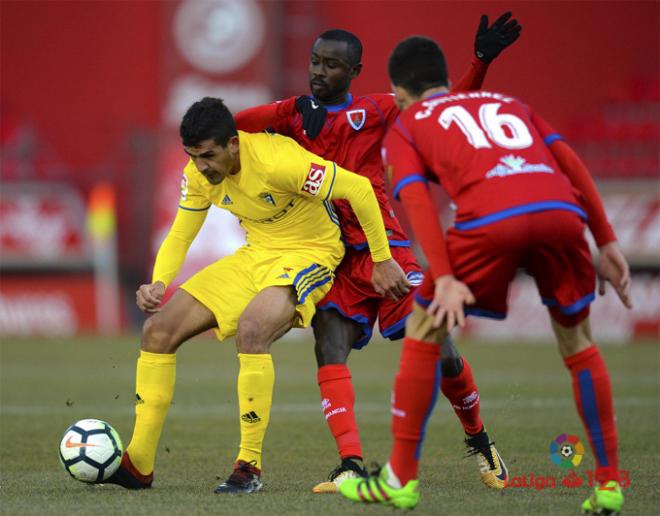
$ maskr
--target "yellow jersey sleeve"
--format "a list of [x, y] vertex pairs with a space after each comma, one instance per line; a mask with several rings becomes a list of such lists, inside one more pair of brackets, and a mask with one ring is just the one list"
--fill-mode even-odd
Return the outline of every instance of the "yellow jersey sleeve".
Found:
[[333, 186], [330, 193], [332, 199], [344, 199], [348, 200], [364, 231], [368, 242], [371, 255], [374, 262], [381, 262], [392, 258], [386, 232], [380, 209], [370, 181], [366, 178], [337, 166]]
[[181, 194], [179, 208], [170, 230], [161, 245], [157, 254], [152, 275], [152, 283], [159, 281], [168, 286], [178, 273], [185, 259], [188, 249], [205, 221], [211, 202], [202, 192], [191, 169], [194, 165], [191, 160], [185, 168], [181, 183]]
[[298, 194], [320, 203], [336, 199], [345, 199], [349, 201], [366, 235], [373, 261], [380, 262], [391, 258], [386, 232], [378, 203], [369, 180], [342, 168], [306, 150], [291, 140], [281, 142], [270, 178], [270, 182], [279, 189]]
[[198, 181], [199, 174], [196, 170], [193, 162], [190, 159], [183, 172], [181, 183], [181, 194], [179, 208], [190, 211], [204, 211], [210, 209], [211, 202], [206, 195], [203, 194], [204, 190]]

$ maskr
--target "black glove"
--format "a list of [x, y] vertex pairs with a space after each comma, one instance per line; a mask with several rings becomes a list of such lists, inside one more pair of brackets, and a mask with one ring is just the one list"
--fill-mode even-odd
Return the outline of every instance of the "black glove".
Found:
[[475, 39], [475, 55], [482, 61], [486, 63], [490, 63], [507, 47], [517, 40], [520, 35], [522, 27], [515, 19], [508, 21], [512, 14], [511, 12], [506, 12], [495, 21], [492, 26], [488, 27], [488, 15], [482, 15]]
[[295, 102], [296, 111], [301, 114], [303, 121], [302, 126], [308, 138], [313, 140], [320, 133], [324, 126], [328, 113], [326, 108], [315, 101], [312, 97], [306, 96], [298, 96]]

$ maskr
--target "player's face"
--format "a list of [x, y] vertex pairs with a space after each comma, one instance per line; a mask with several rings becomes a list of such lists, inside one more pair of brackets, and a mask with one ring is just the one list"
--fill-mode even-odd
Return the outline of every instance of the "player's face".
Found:
[[239, 155], [238, 150], [238, 137], [234, 136], [230, 138], [225, 147], [218, 144], [212, 139], [205, 140], [195, 147], [184, 147], [185, 152], [190, 156], [198, 170], [211, 184], [216, 185], [221, 183], [228, 175], [237, 173], [240, 169]]
[[351, 65], [348, 58], [348, 43], [330, 40], [317, 39], [312, 48], [308, 71], [310, 89], [315, 98], [326, 104], [339, 104], [344, 102], [352, 80], [360, 74], [361, 64]]

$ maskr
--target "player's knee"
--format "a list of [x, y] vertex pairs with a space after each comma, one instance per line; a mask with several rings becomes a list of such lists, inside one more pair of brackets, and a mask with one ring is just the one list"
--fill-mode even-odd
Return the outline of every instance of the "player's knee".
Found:
[[568, 321], [563, 319], [561, 320], [553, 314], [551, 318], [552, 327], [558, 342], [560, 354], [564, 357], [568, 357], [586, 349], [593, 344], [591, 336], [590, 322], [587, 314], [576, 322], [574, 320]]
[[174, 353], [178, 347], [178, 343], [174, 342], [172, 336], [173, 332], [161, 314], [157, 313], [147, 319], [143, 324], [142, 339], [142, 350], [154, 353]]
[[361, 328], [353, 321], [343, 317], [339, 314], [331, 310], [332, 311], [320, 311], [315, 314], [312, 324], [315, 338], [315, 351], [318, 367], [330, 364], [345, 364], [349, 355], [353, 345], [359, 338], [361, 334]]
[[236, 337], [237, 348], [240, 353], [253, 354], [268, 353], [270, 342], [266, 342], [262, 326], [259, 321], [251, 317], [241, 317], [239, 321], [238, 329]]

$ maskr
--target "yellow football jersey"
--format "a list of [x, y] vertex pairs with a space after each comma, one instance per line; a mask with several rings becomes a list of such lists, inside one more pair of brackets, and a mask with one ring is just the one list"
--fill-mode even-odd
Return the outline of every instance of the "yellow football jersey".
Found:
[[[241, 172], [226, 177], [220, 185], [212, 185], [197, 169], [192, 160], [185, 166], [180, 209], [195, 211], [206, 210], [213, 204], [234, 214], [239, 220], [245, 231], [248, 245], [260, 249], [272, 251], [320, 251], [321, 255], [328, 253], [332, 262], [343, 255], [343, 247], [340, 241], [339, 221], [330, 200], [337, 169], [336, 165], [309, 152], [288, 137], [264, 133], [252, 134], [239, 131]], [[336, 263], [326, 263], [333, 268]]]

